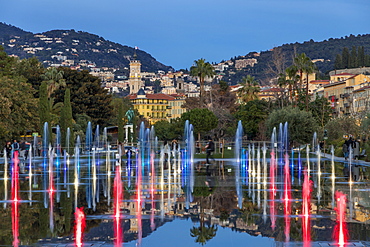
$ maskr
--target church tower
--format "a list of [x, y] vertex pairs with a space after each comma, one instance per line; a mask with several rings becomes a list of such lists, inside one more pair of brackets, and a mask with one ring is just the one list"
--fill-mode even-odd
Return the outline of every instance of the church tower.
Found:
[[137, 59], [136, 50], [135, 53], [133, 57], [133, 60], [130, 61], [130, 71], [129, 78], [130, 94], [136, 94], [139, 90], [139, 89], [143, 87], [144, 85], [143, 81], [141, 79], [141, 64], [139, 60]]

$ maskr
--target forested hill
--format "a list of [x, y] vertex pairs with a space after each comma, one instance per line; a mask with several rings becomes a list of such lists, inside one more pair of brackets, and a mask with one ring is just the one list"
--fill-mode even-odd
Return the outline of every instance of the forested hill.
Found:
[[370, 34], [366, 34], [364, 35], [352, 35], [340, 38], [330, 38], [327, 40], [316, 42], [312, 40], [306, 42], [285, 44], [274, 48], [268, 51], [261, 51], [258, 57], [252, 52], [247, 55], [233, 58], [232, 60], [236, 60], [250, 58], [257, 58], [257, 63], [252, 66], [248, 66], [242, 69], [237, 70], [233, 70], [232, 66], [229, 71], [226, 71], [225, 80], [236, 82], [240, 81], [245, 75], [249, 74], [256, 77], [261, 83], [266, 83], [275, 76], [277, 71], [282, 70], [275, 65], [281, 64], [285, 66], [279, 66], [285, 68], [291, 65], [294, 54], [304, 53], [315, 62], [322, 76], [326, 75], [330, 70], [334, 70], [334, 63], [337, 54], [342, 54], [343, 48], [347, 47], [351, 51], [353, 47], [364, 47], [365, 54], [370, 54]]
[[[22, 58], [26, 58], [35, 56], [42, 62], [47, 64], [58, 63], [62, 60], [73, 60], [75, 64], [82, 60], [86, 60], [95, 64], [99, 67], [107, 67], [120, 68], [129, 66], [129, 61], [135, 53], [135, 48], [126, 46], [106, 40], [102, 37], [82, 31], [68, 30], [54, 30], [36, 34], [24, 31], [22, 29], [0, 22], [0, 43], [9, 55], [16, 55]], [[153, 72], [160, 70], [168, 71], [173, 69], [157, 61], [149, 54], [140, 50], [136, 50], [137, 58], [142, 62], [142, 71]]]

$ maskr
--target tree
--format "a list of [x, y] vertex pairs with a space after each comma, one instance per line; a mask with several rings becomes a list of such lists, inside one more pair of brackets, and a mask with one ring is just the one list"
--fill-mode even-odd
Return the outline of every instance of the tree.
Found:
[[342, 51], [342, 65], [343, 67], [341, 68], [349, 68], [350, 59], [350, 55], [349, 51], [347, 47], [344, 47]]
[[330, 102], [325, 97], [317, 96], [315, 100], [309, 103], [309, 112], [310, 110], [312, 114], [319, 124], [321, 128], [325, 128], [324, 127], [331, 118], [332, 112], [331, 105], [330, 107]]
[[44, 77], [45, 69], [42, 64], [36, 57], [30, 57], [32, 58], [23, 59], [19, 61], [16, 65], [15, 73], [20, 76], [22, 76], [27, 79], [27, 82], [30, 83], [35, 90], [35, 97], [38, 97], [38, 94], [39, 88]]
[[[59, 69], [63, 71], [63, 75], [66, 82], [66, 87], [71, 89], [71, 103], [73, 110], [73, 116], [75, 120], [77, 114], [86, 114], [91, 118], [93, 125], [107, 126], [111, 119], [112, 113], [112, 106], [111, 108], [112, 97], [101, 85], [99, 78], [92, 76], [87, 70], [81, 71], [75, 71], [65, 67]], [[62, 102], [64, 92], [63, 88], [55, 91], [55, 102]]]
[[182, 121], [177, 120], [173, 120], [169, 122], [165, 120], [159, 121], [154, 124], [155, 132], [158, 139], [164, 141], [169, 140], [178, 139], [182, 136], [183, 132], [183, 127]]
[[206, 242], [210, 240], [214, 237], [216, 236], [217, 228], [217, 227], [213, 225], [209, 227], [207, 227], [201, 224], [201, 226], [197, 227], [193, 227], [190, 231], [190, 233], [191, 237], [195, 237], [196, 238], [195, 242], [200, 243], [202, 246], [206, 244]]
[[238, 89], [238, 95], [244, 103], [246, 103], [250, 101], [258, 99], [258, 93], [260, 90], [260, 86], [259, 88], [258, 83], [253, 76], [247, 75], [247, 77], [245, 78], [243, 78], [243, 82], [241, 84], [242, 87]]
[[357, 47], [355, 46], [353, 46], [351, 52], [349, 64], [349, 68], [354, 68], [358, 67], [357, 54]]
[[204, 91], [204, 81], [206, 77], [211, 77], [215, 74], [214, 69], [210, 63], [204, 61], [206, 60], [202, 58], [201, 59], [195, 60], [195, 65], [191, 66], [190, 70], [190, 74], [193, 76], [197, 76], [199, 80], [200, 86], [200, 102], [203, 103]]
[[187, 120], [189, 120], [189, 123], [193, 125], [194, 129], [194, 133], [198, 133], [198, 140], [200, 140], [200, 135], [201, 133], [209, 131], [217, 127], [218, 122], [217, 118], [213, 112], [209, 110], [204, 108], [202, 109], [198, 108], [194, 109], [184, 113], [181, 118], [183, 123]]
[[253, 100], [255, 101], [250, 101], [246, 104], [244, 105], [240, 105], [238, 110], [234, 115], [235, 119], [237, 120], [241, 120], [243, 126], [243, 130], [244, 132], [247, 136], [249, 140], [252, 140], [258, 136], [260, 125], [264, 123], [268, 116], [268, 109], [267, 102], [263, 100]]
[[[73, 147], [74, 140], [73, 131], [73, 124], [72, 109], [70, 99], [70, 90], [68, 87], [65, 91], [63, 107], [61, 111], [60, 118], [60, 123], [62, 139], [62, 143], [63, 147], [67, 147], [67, 145], [69, 144], [69, 147]], [[66, 137], [68, 127], [70, 130], [70, 135], [69, 143], [68, 143], [67, 142]], [[68, 153], [71, 153], [71, 150], [67, 150]]]
[[296, 143], [301, 144], [310, 143], [312, 139], [314, 132], [317, 132], [319, 130], [317, 120], [312, 116], [312, 112], [302, 111], [296, 107], [289, 106], [282, 109], [276, 110], [272, 112], [269, 116], [266, 121], [266, 126], [271, 134], [274, 127], [278, 128], [280, 123], [288, 122], [288, 129], [290, 141]]
[[357, 121], [355, 118], [348, 116], [341, 116], [343, 117], [334, 118], [329, 121], [325, 126], [326, 131], [327, 129], [328, 135], [328, 141], [339, 140], [337, 139], [342, 139], [344, 135], [351, 135], [357, 138], [361, 132], [360, 128], [357, 124], [356, 125]]
[[335, 60], [334, 67], [335, 69], [339, 69], [343, 68], [342, 58], [340, 54], [337, 54]]
[[208, 109], [210, 109], [216, 116], [218, 120], [218, 126], [212, 130], [212, 133], [217, 139], [223, 137], [229, 133], [235, 134], [235, 120], [232, 114], [237, 110], [236, 97], [235, 93], [231, 92], [230, 88], [226, 82], [220, 80], [220, 83], [212, 86], [210, 93], [210, 97], [211, 101], [208, 105]]
[[365, 47], [362, 46], [358, 47], [358, 51], [357, 62], [358, 67], [362, 67], [365, 66], [365, 57], [364, 48]]
[[38, 125], [37, 100], [33, 97], [34, 91], [30, 84], [26, 83], [26, 80], [22, 77], [17, 77], [9, 78], [4, 76], [0, 78], [0, 141], [10, 140], [12, 138], [17, 138], [28, 130], [36, 131]]
[[118, 133], [118, 140], [119, 142], [123, 142], [124, 140], [124, 128], [123, 119], [124, 115], [123, 110], [123, 103], [121, 100], [120, 102], [117, 117]]
[[15, 68], [16, 68], [17, 58], [8, 56], [7, 54], [2, 46], [0, 46], [0, 76], [5, 76], [10, 77], [14, 76]]
[[64, 71], [59, 70], [55, 67], [49, 67], [45, 73], [43, 77], [47, 84], [48, 98], [50, 99], [55, 90], [57, 90], [61, 87], [65, 86], [66, 84], [65, 80], [63, 78]]
[[38, 107], [40, 119], [39, 129], [40, 133], [42, 133], [44, 124], [46, 122], [50, 123], [51, 119], [50, 110], [50, 104], [48, 99], [47, 86], [46, 82], [42, 82], [40, 87], [39, 90], [39, 107]]
[[291, 101], [296, 100], [295, 97], [298, 92], [298, 90], [297, 81], [299, 80], [299, 76], [297, 74], [298, 70], [296, 66], [294, 64], [286, 69], [287, 82], [289, 86], [290, 97]]
[[305, 53], [301, 53], [301, 54], [294, 58], [294, 63], [300, 75], [300, 85], [302, 89], [303, 87], [303, 73], [307, 74], [306, 75], [306, 83], [305, 96], [306, 94], [305, 101], [306, 109], [308, 112], [308, 95], [309, 91], [308, 89], [309, 83], [308, 78], [309, 74], [313, 73], [316, 69], [314, 64], [311, 60], [311, 59], [307, 57]]

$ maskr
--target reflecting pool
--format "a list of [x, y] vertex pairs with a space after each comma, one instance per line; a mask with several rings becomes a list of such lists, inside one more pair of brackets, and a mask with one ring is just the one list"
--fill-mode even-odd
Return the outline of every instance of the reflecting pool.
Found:
[[[127, 155], [120, 148], [116, 152], [91, 150], [83, 153], [77, 148], [72, 156], [50, 147], [44, 157], [20, 158], [16, 152], [13, 159], [5, 157], [0, 160], [0, 205], [1, 209], [0, 246], [93, 246], [197, 246], [201, 245], [214, 246], [368, 246], [370, 237], [369, 216], [369, 181], [367, 177], [367, 164], [356, 161], [345, 163], [322, 157], [319, 151], [281, 152], [262, 144], [248, 144], [237, 152], [238, 157], [231, 159], [217, 159], [206, 165], [205, 160], [194, 159], [186, 143], [180, 143], [179, 148], [175, 150], [140, 144], [135, 151]], [[358, 179], [355, 175], [358, 169], [363, 172]]]

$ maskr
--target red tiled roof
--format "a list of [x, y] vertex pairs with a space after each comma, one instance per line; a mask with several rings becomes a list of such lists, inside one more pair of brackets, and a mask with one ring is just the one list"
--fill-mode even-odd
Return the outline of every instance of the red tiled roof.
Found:
[[[159, 100], [175, 100], [175, 97], [165, 94], [159, 93], [157, 94], [147, 94], [145, 95], [146, 99]], [[132, 94], [128, 96], [130, 100], [135, 99], [137, 99], [137, 94]]]
[[261, 90], [262, 93], [267, 92], [282, 92], [285, 90], [281, 88], [267, 88], [269, 89], [265, 89]]
[[313, 84], [326, 84], [330, 83], [330, 80], [311, 80], [310, 83]]
[[370, 86], [364, 86], [366, 87], [362, 87], [358, 89], [352, 91], [354, 92], [363, 91], [367, 89], [370, 89]]
[[355, 74], [347, 73], [342, 73], [333, 75], [334, 76], [352, 76]]

